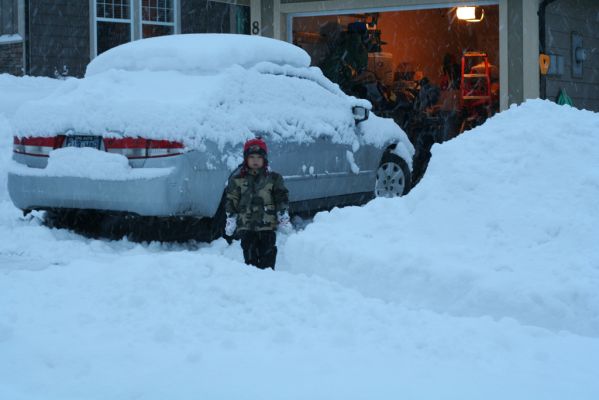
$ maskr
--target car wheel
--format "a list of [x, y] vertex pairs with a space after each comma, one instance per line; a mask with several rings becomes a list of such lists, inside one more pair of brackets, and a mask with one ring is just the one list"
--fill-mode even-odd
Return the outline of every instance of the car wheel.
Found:
[[112, 239], [120, 239], [123, 235], [119, 236], [112, 225], [110, 216], [100, 211], [81, 209], [58, 209], [47, 210], [45, 214], [44, 221], [45, 225], [51, 228], [64, 229], [72, 230], [76, 233], [87, 237], [96, 238], [104, 237]]
[[402, 158], [395, 154], [387, 152], [383, 157], [376, 173], [375, 197], [385, 197], [389, 198], [402, 196], [408, 193], [411, 187], [411, 175], [407, 164]]

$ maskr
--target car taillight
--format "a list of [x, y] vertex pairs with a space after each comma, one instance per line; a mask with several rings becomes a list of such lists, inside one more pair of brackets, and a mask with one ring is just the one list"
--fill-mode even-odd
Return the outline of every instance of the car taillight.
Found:
[[23, 153], [24, 151], [24, 146], [20, 138], [15, 136], [14, 138], [13, 136], [13, 152], [18, 153]]
[[164, 140], [150, 140], [148, 145], [147, 152], [148, 157], [160, 157], [176, 155], [183, 153], [184, 147], [182, 143]]
[[177, 155], [183, 153], [184, 146], [182, 143], [165, 140], [155, 140], [139, 138], [128, 138], [116, 139], [104, 138], [104, 145], [107, 152], [115, 153], [123, 155], [130, 159], [165, 157]]
[[65, 138], [62, 134], [58, 136], [44, 137], [26, 137], [20, 138], [15, 136], [13, 142], [13, 151], [16, 153], [34, 156], [48, 157], [50, 152], [54, 149], [62, 147]]

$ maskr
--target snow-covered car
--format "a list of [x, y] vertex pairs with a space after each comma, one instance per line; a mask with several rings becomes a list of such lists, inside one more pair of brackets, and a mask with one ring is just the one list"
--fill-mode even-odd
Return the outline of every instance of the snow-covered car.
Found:
[[412, 160], [414, 149], [404, 132], [391, 120], [369, 114], [371, 103], [346, 95], [317, 68], [310, 66], [310, 57], [302, 49], [285, 42], [259, 37], [217, 34], [194, 34], [160, 37], [128, 43], [105, 52], [91, 62], [83, 79], [69, 79], [48, 97], [25, 104], [17, 111], [13, 123], [15, 129], [13, 161], [9, 170], [8, 187], [11, 199], [22, 211], [47, 210], [61, 216], [77, 210], [93, 210], [96, 214], [167, 218], [190, 217], [212, 222], [216, 234], [220, 231], [223, 192], [228, 178], [241, 162], [242, 143], [251, 137], [262, 136], [268, 144], [270, 166], [283, 175], [289, 189], [292, 213], [362, 203], [375, 196], [402, 196], [410, 190]]

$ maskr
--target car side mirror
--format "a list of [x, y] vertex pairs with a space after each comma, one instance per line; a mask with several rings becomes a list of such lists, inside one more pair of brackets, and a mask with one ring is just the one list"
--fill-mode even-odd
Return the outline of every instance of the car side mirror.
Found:
[[360, 106], [353, 106], [352, 111], [354, 118], [356, 124], [357, 124], [366, 120], [369, 118], [369, 111], [367, 108]]

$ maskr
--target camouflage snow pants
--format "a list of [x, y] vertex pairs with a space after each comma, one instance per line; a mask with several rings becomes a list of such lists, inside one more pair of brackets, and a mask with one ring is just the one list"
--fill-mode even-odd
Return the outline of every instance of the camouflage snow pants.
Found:
[[275, 266], [277, 252], [276, 241], [276, 235], [275, 231], [269, 230], [267, 231], [244, 231], [240, 232], [241, 240], [241, 246], [243, 250], [244, 258], [246, 264], [255, 266], [261, 269], [270, 268], [274, 270]]

